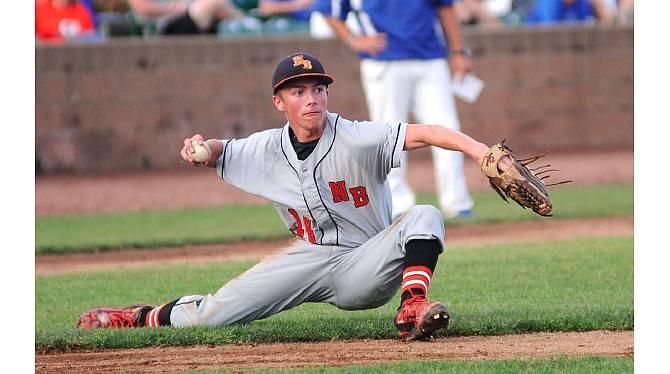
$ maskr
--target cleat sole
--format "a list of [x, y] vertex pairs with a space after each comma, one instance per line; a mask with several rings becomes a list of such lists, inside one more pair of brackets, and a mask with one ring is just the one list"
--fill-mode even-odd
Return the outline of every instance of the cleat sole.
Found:
[[445, 306], [440, 304], [429, 310], [418, 325], [408, 333], [408, 334], [403, 340], [407, 342], [414, 340], [433, 340], [433, 333], [438, 330], [448, 327], [449, 320], [450, 318], [447, 310]]

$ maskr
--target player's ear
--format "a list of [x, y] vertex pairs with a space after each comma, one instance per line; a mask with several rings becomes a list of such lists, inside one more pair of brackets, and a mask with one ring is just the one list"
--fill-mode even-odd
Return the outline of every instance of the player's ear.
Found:
[[276, 93], [278, 94], [273, 95], [273, 102], [278, 111], [283, 112], [285, 111], [284, 104], [283, 100], [281, 96], [281, 93]]

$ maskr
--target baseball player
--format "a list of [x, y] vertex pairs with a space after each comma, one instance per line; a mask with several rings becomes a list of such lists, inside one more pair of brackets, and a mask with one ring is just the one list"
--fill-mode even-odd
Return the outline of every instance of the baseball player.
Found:
[[[273, 103], [288, 121], [283, 127], [255, 133], [244, 139], [207, 139], [211, 154], [203, 164], [216, 169], [217, 176], [239, 189], [272, 201], [284, 224], [296, 237], [281, 254], [270, 256], [211, 294], [184, 296], [159, 306], [137, 305], [124, 308], [99, 307], [84, 313], [76, 324], [79, 328], [161, 326], [221, 326], [263, 319], [306, 302], [328, 303], [342, 310], [362, 310], [386, 305], [401, 289], [401, 304], [395, 317], [395, 325], [404, 340], [428, 338], [438, 329], [447, 327], [449, 320], [448, 310], [442, 303], [428, 300], [426, 296], [438, 258], [444, 247], [444, 222], [439, 210], [431, 206], [415, 206], [392, 223], [390, 190], [387, 176], [391, 169], [400, 166], [402, 151], [432, 146], [464, 152], [479, 163], [490, 148], [460, 132], [434, 125], [351, 121], [327, 111], [328, 87], [334, 81], [317, 58], [306, 53], [294, 53], [279, 61], [273, 76]], [[198, 134], [184, 140], [181, 156], [193, 165], [200, 165], [193, 158], [194, 146], [203, 144], [205, 138]]]
[[[325, 15], [336, 36], [359, 56], [361, 79], [371, 120], [383, 122], [407, 122], [411, 113], [419, 123], [433, 123], [460, 131], [460, 124], [452, 88], [450, 67], [456, 80], [472, 69], [469, 51], [463, 44], [460, 26], [453, 7], [454, 0], [415, 1], [399, 0], [317, 0], [313, 9]], [[471, 217], [474, 203], [469, 193], [463, 169], [463, 154], [439, 148], [433, 146], [431, 150], [433, 160], [437, 194], [440, 208], [445, 218]], [[415, 194], [406, 180], [407, 155], [403, 154], [402, 166], [394, 169], [389, 175], [393, 204], [393, 217], [397, 217], [416, 203]]]

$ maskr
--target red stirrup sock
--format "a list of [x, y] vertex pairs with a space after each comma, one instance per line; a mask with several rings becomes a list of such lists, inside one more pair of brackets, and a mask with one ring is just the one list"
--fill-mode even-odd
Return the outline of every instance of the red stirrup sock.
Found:
[[412, 240], [406, 243], [405, 250], [406, 253], [403, 268], [403, 277], [401, 291], [401, 306], [405, 301], [421, 295], [425, 296], [429, 287], [433, 272], [437, 263], [438, 257], [441, 252], [441, 247], [438, 240], [429, 240], [418, 239]]
[[144, 311], [145, 315], [140, 318], [140, 321], [143, 321], [145, 326], [150, 327], [168, 326], [171, 325], [170, 320], [170, 314], [172, 309], [178, 300], [174, 300], [174, 301], [161, 305], [145, 312]]

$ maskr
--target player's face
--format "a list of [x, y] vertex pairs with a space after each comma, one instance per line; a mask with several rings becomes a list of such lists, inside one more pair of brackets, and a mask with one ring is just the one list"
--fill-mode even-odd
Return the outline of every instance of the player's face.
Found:
[[319, 138], [325, 126], [328, 91], [325, 85], [318, 78], [308, 77], [293, 80], [286, 83], [286, 87], [282, 88], [273, 98], [275, 105], [279, 111], [283, 112], [291, 125], [299, 140], [303, 142]]

